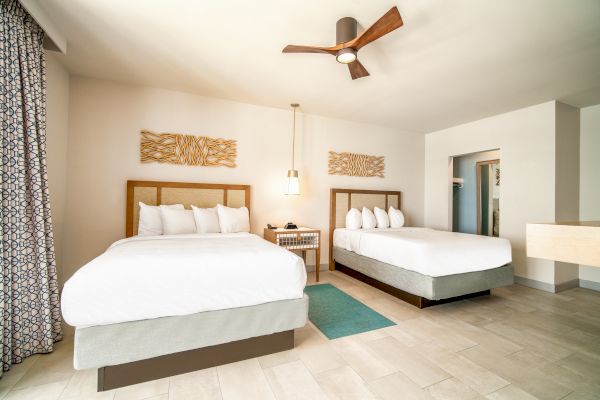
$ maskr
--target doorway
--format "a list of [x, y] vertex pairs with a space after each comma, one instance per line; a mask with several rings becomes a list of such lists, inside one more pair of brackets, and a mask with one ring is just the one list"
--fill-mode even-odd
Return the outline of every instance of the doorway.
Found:
[[499, 236], [500, 230], [500, 150], [492, 150], [452, 157], [453, 183], [452, 230], [456, 232], [494, 236]]

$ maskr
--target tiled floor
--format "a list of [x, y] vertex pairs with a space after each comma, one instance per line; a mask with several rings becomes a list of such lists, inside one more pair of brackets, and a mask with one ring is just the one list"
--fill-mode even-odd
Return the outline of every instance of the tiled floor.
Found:
[[296, 349], [285, 352], [102, 393], [95, 393], [96, 371], [73, 371], [71, 365], [72, 341], [68, 339], [58, 344], [55, 353], [30, 358], [7, 373], [0, 381], [0, 399], [118, 399], [348, 399], [600, 399], [600, 293], [582, 289], [574, 289], [558, 294], [550, 294], [516, 285], [492, 291], [492, 296], [419, 310], [379, 291], [339, 273], [322, 273], [322, 281], [331, 283], [395, 321], [398, 326], [329, 341], [311, 324], [296, 331]]

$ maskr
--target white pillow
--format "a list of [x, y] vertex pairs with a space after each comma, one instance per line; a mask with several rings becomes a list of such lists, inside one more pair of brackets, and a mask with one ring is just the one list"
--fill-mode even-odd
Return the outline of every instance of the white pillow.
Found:
[[352, 230], [356, 230], [361, 228], [362, 224], [362, 215], [360, 211], [354, 208], [351, 208], [346, 215], [345, 224], [346, 228]]
[[[140, 236], [163, 235], [163, 227], [160, 209], [161, 206], [152, 206], [147, 205], [142, 202], [139, 202], [140, 211], [139, 209], [138, 235]], [[184, 206], [181, 204], [176, 204], [172, 205], [164, 205], [162, 206], [171, 209], [178, 209], [183, 210]]]
[[174, 209], [161, 206], [160, 210], [163, 224], [163, 234], [168, 235], [185, 234], [196, 233], [196, 226], [193, 212], [192, 210], [178, 209]]
[[376, 217], [375, 216], [371, 210], [365, 207], [363, 207], [362, 212], [362, 228], [365, 229], [372, 229], [376, 227], [377, 223]]
[[389, 217], [386, 211], [385, 210], [378, 207], [374, 207], [374, 214], [376, 218], [377, 226], [377, 228], [387, 228], [390, 226], [390, 222]]
[[192, 205], [192, 209], [195, 221], [197, 233], [217, 233], [221, 231], [220, 227], [219, 222], [217, 207], [209, 208], [199, 208]]
[[223, 233], [250, 232], [249, 213], [247, 207], [235, 208], [231, 208], [218, 204], [217, 207], [218, 218], [221, 232]]
[[404, 226], [405, 220], [404, 214], [399, 210], [394, 208], [395, 207], [390, 207], [388, 211], [389, 218], [390, 220], [390, 224], [391, 228], [399, 228]]

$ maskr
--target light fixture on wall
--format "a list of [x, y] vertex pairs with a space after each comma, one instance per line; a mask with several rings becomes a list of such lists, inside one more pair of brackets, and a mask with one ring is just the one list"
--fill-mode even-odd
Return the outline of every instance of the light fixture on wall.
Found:
[[286, 190], [285, 194], [292, 195], [298, 195], [300, 192], [299, 188], [299, 184], [298, 171], [294, 169], [295, 167], [295, 144], [296, 110], [300, 105], [294, 102], [291, 106], [293, 110], [292, 138], [292, 159], [291, 168], [292, 169], [288, 170], [286, 186]]

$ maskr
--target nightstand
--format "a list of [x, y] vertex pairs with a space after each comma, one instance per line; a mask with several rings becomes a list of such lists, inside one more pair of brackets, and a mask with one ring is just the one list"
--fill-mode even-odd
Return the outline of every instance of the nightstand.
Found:
[[316, 281], [319, 282], [320, 252], [320, 230], [303, 227], [296, 229], [285, 229], [281, 228], [273, 229], [264, 228], [264, 239], [278, 245], [291, 251], [298, 250], [302, 251], [302, 258], [306, 264], [306, 250], [315, 250], [316, 270]]

